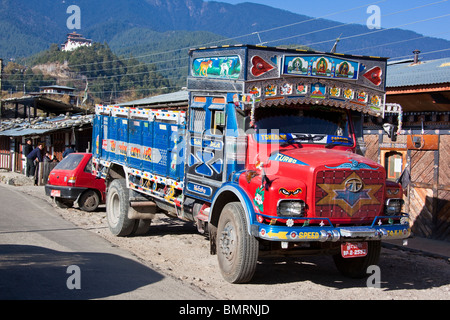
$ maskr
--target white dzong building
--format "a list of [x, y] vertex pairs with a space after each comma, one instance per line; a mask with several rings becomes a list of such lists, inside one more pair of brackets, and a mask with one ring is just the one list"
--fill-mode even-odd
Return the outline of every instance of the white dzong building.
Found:
[[67, 39], [64, 44], [61, 45], [61, 50], [64, 51], [72, 51], [80, 47], [85, 46], [91, 46], [93, 41], [89, 39], [85, 39], [82, 35], [75, 32], [74, 32], [67, 34]]

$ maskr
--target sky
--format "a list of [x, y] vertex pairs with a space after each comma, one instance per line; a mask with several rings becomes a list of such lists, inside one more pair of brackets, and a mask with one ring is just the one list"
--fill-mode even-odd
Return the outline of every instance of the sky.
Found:
[[[423, 35], [450, 40], [450, 0], [347, 0], [343, 1], [331, 0], [317, 0], [313, 1], [305, 0], [217, 0], [215, 1], [233, 4], [245, 2], [251, 2], [262, 4], [315, 18], [319, 17], [345, 23], [353, 23], [365, 25], [368, 19], [373, 24], [379, 21], [381, 28], [395, 28], [411, 30]], [[368, 8], [372, 5], [379, 7], [380, 20], [374, 20], [377, 11], [371, 11], [367, 13]]]

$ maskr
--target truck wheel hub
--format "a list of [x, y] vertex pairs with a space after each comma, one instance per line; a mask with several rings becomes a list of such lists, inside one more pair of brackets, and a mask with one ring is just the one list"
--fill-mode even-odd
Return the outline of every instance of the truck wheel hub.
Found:
[[222, 253], [228, 260], [232, 260], [235, 249], [237, 243], [236, 238], [236, 233], [233, 226], [229, 223], [225, 226], [225, 227], [221, 234], [219, 245]]

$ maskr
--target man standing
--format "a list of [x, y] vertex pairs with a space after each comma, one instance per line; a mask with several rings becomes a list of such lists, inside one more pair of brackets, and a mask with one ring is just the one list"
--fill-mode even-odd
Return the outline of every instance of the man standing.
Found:
[[26, 166], [25, 173], [28, 178], [29, 176], [30, 178], [31, 174], [32, 161], [27, 157], [32, 151], [33, 150], [32, 143], [31, 139], [27, 139], [26, 143], [23, 148], [23, 153], [26, 158]]
[[43, 158], [42, 157], [41, 150], [43, 149], [43, 145], [41, 144], [39, 144], [37, 148], [36, 148], [31, 152], [27, 155], [27, 161], [30, 160], [31, 162], [31, 167], [30, 176], [34, 176], [35, 175], [36, 165], [35, 160], [38, 162], [42, 162]]

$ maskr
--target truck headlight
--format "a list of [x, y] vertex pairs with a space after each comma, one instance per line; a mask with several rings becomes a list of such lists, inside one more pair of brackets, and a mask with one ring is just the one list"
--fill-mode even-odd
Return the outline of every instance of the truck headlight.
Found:
[[385, 214], [389, 216], [401, 214], [401, 210], [404, 203], [404, 200], [402, 199], [388, 199], [386, 202], [385, 210]]
[[278, 216], [300, 217], [303, 217], [305, 212], [305, 202], [302, 200], [280, 200], [278, 204], [277, 212]]

